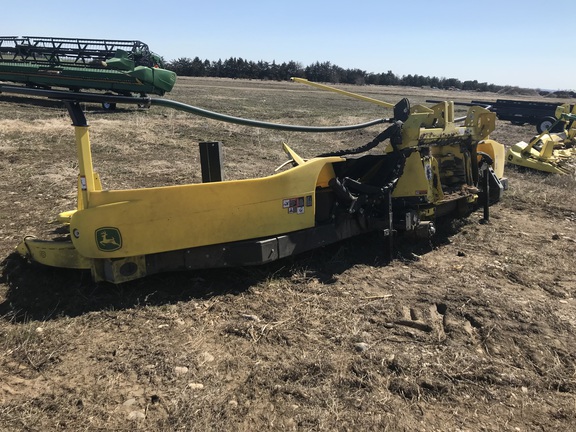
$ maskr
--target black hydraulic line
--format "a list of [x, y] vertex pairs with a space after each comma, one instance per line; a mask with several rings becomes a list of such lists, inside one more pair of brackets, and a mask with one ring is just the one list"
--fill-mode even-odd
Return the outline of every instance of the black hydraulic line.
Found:
[[391, 138], [398, 138], [402, 128], [402, 122], [398, 121], [390, 126], [373, 139], [372, 141], [362, 146], [358, 147], [354, 149], [347, 149], [331, 152], [321, 154], [316, 157], [342, 156], [363, 153], [368, 151], [374, 148], [381, 143], [387, 139], [391, 139], [393, 147], [396, 149], [396, 141]]
[[146, 97], [140, 97], [109, 95], [91, 93], [73, 92], [22, 87], [18, 86], [0, 85], [0, 92], [23, 94], [50, 98], [65, 101], [104, 103], [102, 102], [115, 103], [136, 104], [140, 106], [149, 106], [154, 105], [166, 107], [186, 112], [220, 121], [254, 127], [288, 131], [303, 132], [314, 132], [318, 133], [348, 131], [365, 128], [379, 124], [391, 122], [391, 119], [376, 119], [365, 123], [352, 125], [320, 127], [309, 126], [291, 125], [272, 123], [254, 120], [231, 116], [207, 110], [172, 100]]

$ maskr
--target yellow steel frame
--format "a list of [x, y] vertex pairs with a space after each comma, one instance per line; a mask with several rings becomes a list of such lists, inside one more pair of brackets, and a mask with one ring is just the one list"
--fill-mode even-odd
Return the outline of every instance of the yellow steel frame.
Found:
[[[496, 115], [485, 108], [477, 106], [471, 107], [461, 125], [456, 122], [453, 102], [445, 101], [430, 107], [418, 105], [411, 108], [410, 115], [404, 124], [402, 131], [402, 143], [398, 148], [421, 148], [426, 145], [429, 149], [428, 155], [422, 155], [418, 152], [412, 153], [407, 160], [403, 175], [400, 179], [393, 193], [394, 198], [420, 197], [427, 196], [427, 202], [433, 205], [439, 205], [446, 199], [441, 186], [443, 177], [447, 175], [438, 162], [448, 157], [461, 163], [461, 168], [466, 174], [467, 186], [473, 185], [471, 154], [480, 151], [490, 154], [495, 162], [494, 170], [499, 178], [503, 177], [504, 167], [503, 157], [505, 150], [503, 145], [487, 138], [495, 128]], [[469, 202], [477, 199], [476, 195], [465, 197]], [[388, 151], [393, 151], [389, 146]], [[430, 213], [427, 209], [424, 213]]]

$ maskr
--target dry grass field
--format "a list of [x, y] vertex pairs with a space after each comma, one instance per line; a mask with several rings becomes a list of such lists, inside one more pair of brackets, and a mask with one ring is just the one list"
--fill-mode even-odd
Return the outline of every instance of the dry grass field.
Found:
[[[399, 243], [394, 260], [387, 261], [381, 238], [361, 237], [290, 259], [259, 267], [160, 274], [121, 285], [94, 284], [87, 273], [30, 266], [13, 256], [14, 247], [25, 235], [41, 235], [59, 212], [75, 208], [76, 165], [73, 128], [61, 103], [40, 101], [33, 106], [18, 98], [0, 95], [0, 257], [3, 261], [0, 283], [0, 431], [576, 431], [576, 178], [506, 170], [511, 184], [502, 201], [492, 207], [490, 223], [482, 224], [480, 211], [443, 229], [429, 244]], [[156, 186], [200, 181], [198, 141], [223, 141], [226, 180], [268, 175], [287, 159], [280, 146], [284, 141], [304, 157], [365, 144], [381, 131], [381, 126], [353, 132], [310, 134], [257, 129], [210, 120], [158, 107], [144, 110], [121, 106], [112, 114], [88, 104], [85, 111], [89, 122], [95, 168], [107, 189]], [[313, 125], [351, 124], [392, 115], [377, 106], [294, 83], [181, 78], [168, 98], [231, 115], [281, 123]], [[435, 99], [468, 101], [483, 98], [494, 101], [499, 95], [406, 88], [344, 87], [391, 103], [407, 96], [413, 104]], [[532, 138], [536, 128], [499, 121], [492, 137], [506, 145]]]

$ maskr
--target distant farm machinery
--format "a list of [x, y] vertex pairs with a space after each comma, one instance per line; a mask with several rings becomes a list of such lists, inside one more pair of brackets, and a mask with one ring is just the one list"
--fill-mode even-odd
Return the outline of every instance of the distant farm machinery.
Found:
[[[176, 80], [176, 73], [164, 69], [161, 57], [150, 51], [147, 45], [139, 41], [66, 38], [20, 36], [22, 37], [0, 37], [0, 81], [10, 81], [30, 87], [47, 89], [54, 88], [64, 88], [77, 92], [84, 90], [97, 90], [126, 96], [151, 94], [162, 95], [172, 90]], [[114, 109], [116, 103], [106, 101], [102, 102], [104, 109]]]
[[[442, 102], [430, 107], [419, 105], [411, 106], [406, 98], [394, 105], [324, 86], [330, 90], [373, 102], [393, 110], [393, 116], [358, 125], [327, 127], [283, 125], [227, 116], [165, 99], [113, 96], [113, 102], [164, 106], [223, 121], [257, 127], [306, 132], [332, 132], [356, 129], [386, 123], [390, 124], [370, 142], [350, 150], [336, 151], [305, 159], [284, 144], [291, 166], [285, 170], [262, 178], [226, 181], [208, 173], [203, 183], [129, 190], [106, 190], [93, 168], [87, 123], [80, 102], [103, 102], [105, 95], [22, 88], [3, 85], [0, 92], [32, 95], [64, 100], [74, 125], [79, 170], [76, 208], [57, 215], [65, 234], [51, 240], [26, 237], [16, 250], [28, 260], [50, 266], [91, 270], [94, 280], [118, 283], [165, 271], [252, 265], [269, 262], [365, 233], [380, 232], [391, 240], [397, 232], [412, 232], [422, 237], [434, 236], [436, 218], [464, 216], [483, 205], [487, 218], [489, 205], [499, 200], [507, 182], [503, 175], [505, 148], [488, 137], [495, 127], [495, 114], [479, 106], [470, 107], [465, 118], [454, 118], [454, 103]], [[209, 164], [218, 167], [218, 151], [208, 151]], [[386, 142], [383, 152], [369, 151]]]
[[[508, 149], [506, 157], [508, 163], [517, 166], [550, 173], [563, 174], [572, 174], [576, 172], [576, 107], [565, 104], [557, 107], [555, 115], [556, 120], [550, 124], [548, 128], [533, 138], [528, 143], [521, 141]], [[556, 133], [549, 132], [558, 128], [562, 128], [564, 132]]]

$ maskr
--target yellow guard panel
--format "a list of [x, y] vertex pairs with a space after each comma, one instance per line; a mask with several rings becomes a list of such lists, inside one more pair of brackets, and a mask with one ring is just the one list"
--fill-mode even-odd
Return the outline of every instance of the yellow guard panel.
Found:
[[339, 156], [311, 160], [282, 173], [263, 178], [132, 190], [96, 191], [90, 193], [89, 208], [79, 210], [72, 215], [70, 225], [73, 243], [81, 255], [90, 258], [115, 258], [155, 253], [268, 236], [314, 227], [315, 202], [314, 195], [319, 176], [328, 163], [343, 161]]

